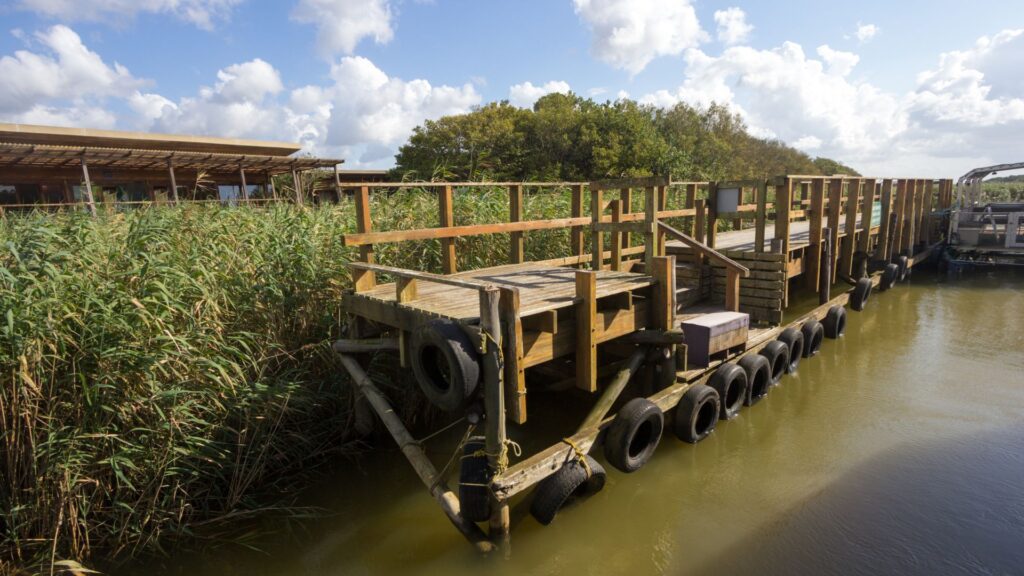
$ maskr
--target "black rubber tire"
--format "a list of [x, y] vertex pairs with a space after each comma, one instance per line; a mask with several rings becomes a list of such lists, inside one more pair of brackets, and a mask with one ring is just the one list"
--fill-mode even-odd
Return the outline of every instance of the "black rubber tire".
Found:
[[660, 440], [664, 425], [664, 415], [659, 407], [645, 398], [634, 398], [625, 404], [619, 411], [609, 428], [604, 444], [605, 457], [610, 464], [621, 471], [628, 473], [636, 471], [646, 464], [653, 455]]
[[908, 256], [902, 255], [894, 258], [894, 262], [898, 265], [899, 270], [898, 281], [902, 282], [906, 280], [908, 276], [909, 266], [909, 261]]
[[834, 339], [838, 338], [845, 333], [846, 321], [846, 315], [845, 308], [837, 305], [831, 307], [828, 311], [822, 323], [824, 330], [824, 335], [829, 338]]
[[851, 293], [850, 302], [851, 308], [855, 311], [862, 311], [868, 302], [873, 286], [872, 282], [870, 278], [861, 278], [857, 283], [852, 294]]
[[858, 279], [868, 277], [868, 266], [870, 258], [867, 253], [857, 250], [853, 256], [853, 261], [851, 269], [851, 273], [852, 277]]
[[456, 322], [446, 319], [435, 319], [425, 324], [414, 332], [412, 344], [411, 362], [417, 382], [424, 394], [432, 404], [445, 411], [455, 412], [464, 408], [471, 399], [479, 383], [480, 367], [477, 353], [469, 337]]
[[490, 518], [491, 508], [491, 500], [488, 485], [491, 479], [491, 472], [489, 468], [487, 455], [481, 453], [485, 448], [485, 438], [481, 436], [472, 436], [464, 445], [463, 456], [460, 462], [459, 498], [462, 515], [469, 520], [476, 522], [486, 521]]
[[719, 418], [723, 420], [730, 420], [737, 416], [745, 402], [747, 395], [747, 375], [745, 370], [734, 363], [727, 363], [720, 366], [710, 378], [708, 385], [718, 393], [720, 404]]
[[893, 287], [898, 280], [899, 272], [899, 265], [891, 263], [887, 264], [882, 274], [879, 286], [880, 291], [885, 291]]
[[820, 350], [824, 337], [824, 329], [821, 323], [816, 320], [810, 319], [802, 325], [801, 330], [804, 340], [803, 358], [809, 358], [815, 356]]
[[770, 388], [771, 374], [771, 368], [767, 358], [759, 354], [750, 354], [739, 359], [738, 366], [746, 372], [748, 385], [745, 401], [745, 406], [752, 406], [767, 396]]
[[559, 511], [572, 501], [578, 498], [594, 494], [602, 489], [605, 483], [606, 473], [603, 467], [589, 455], [585, 457], [591, 472], [588, 477], [587, 468], [577, 459], [570, 460], [556, 472], [539, 483], [535, 490], [530, 509], [531, 515], [543, 525], [550, 525]]
[[786, 366], [786, 372], [791, 374], [797, 371], [800, 361], [803, 356], [805, 345], [805, 340], [801, 331], [794, 328], [787, 328], [779, 335], [778, 340], [786, 344], [788, 351], [788, 362]]
[[697, 383], [686, 391], [675, 409], [673, 421], [673, 431], [678, 438], [689, 443], [696, 443], [704, 439], [713, 432], [721, 410], [721, 403], [718, 392], [710, 386]]
[[766, 345], [759, 353], [768, 360], [771, 372], [770, 386], [775, 386], [779, 384], [784, 374], [786, 373], [789, 362], [789, 350], [786, 343], [777, 340], [773, 340]]

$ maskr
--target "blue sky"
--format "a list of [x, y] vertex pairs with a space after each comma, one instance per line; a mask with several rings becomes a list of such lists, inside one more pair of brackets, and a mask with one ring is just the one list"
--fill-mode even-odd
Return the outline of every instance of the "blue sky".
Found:
[[1024, 6], [1007, 7], [1007, 2], [723, 2], [680, 0], [431, 0], [6, 0], [0, 4], [0, 120], [298, 141], [313, 153], [344, 157], [349, 167], [390, 167], [394, 152], [421, 121], [503, 98], [527, 107], [543, 92], [568, 90], [600, 100], [628, 97], [655, 105], [725, 103], [741, 114], [756, 134], [785, 141], [815, 155], [832, 156], [876, 175], [955, 175], [977, 164], [1015, 160], [1024, 123]]

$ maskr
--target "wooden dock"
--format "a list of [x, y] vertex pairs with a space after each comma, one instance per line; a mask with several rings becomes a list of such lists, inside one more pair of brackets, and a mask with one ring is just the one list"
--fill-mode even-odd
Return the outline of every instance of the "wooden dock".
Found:
[[[437, 395], [467, 394], [452, 405], [482, 420], [486, 430], [484, 483], [462, 481], [458, 498], [419, 448], [401, 440], [408, 435], [378, 393], [373, 405], [453, 524], [479, 546], [483, 540], [475, 521], [488, 520], [492, 544], [508, 543], [510, 500], [533, 488], [540, 492], [532, 506], [542, 508], [552, 497], [544, 484], [557, 476], [566, 482], [580, 465], [590, 478], [598, 464], [586, 455], [608, 429], [604, 453], [613, 466], [630, 472], [640, 457], [615, 451], [627, 418], [657, 416], [659, 441], [662, 415], [675, 411], [675, 433], [686, 441], [697, 441], [712, 428], [729, 395], [724, 378], [741, 379], [750, 404], [752, 366], [777, 360], [784, 349], [787, 362], [798, 362], [805, 335], [839, 335], [846, 304], [859, 311], [873, 287], [888, 288], [942, 239], [942, 219], [952, 200], [952, 180], [785, 176], [768, 180], [724, 182], [673, 182], [663, 177], [582, 183], [501, 183], [509, 192], [509, 222], [455, 226], [452, 210], [454, 190], [486, 185], [434, 183], [353, 184], [359, 227], [344, 243], [360, 248], [361, 261], [351, 264], [354, 289], [342, 302], [355, 337], [384, 339], [338, 342], [351, 373], [367, 397], [376, 393], [348, 352], [381, 346], [397, 349], [402, 366], [412, 366], [423, 387], [426, 346], [457, 327], [447, 358]], [[538, 453], [510, 462], [509, 424], [528, 425], [528, 386], [562, 379], [595, 396], [593, 409], [573, 436]], [[370, 207], [371, 190], [418, 185], [438, 191], [438, 228], [375, 232]], [[384, 266], [376, 262], [374, 244], [435, 239], [442, 246], [442, 274]], [[458, 272], [457, 240], [463, 236], [509, 233], [509, 265]], [[557, 219], [523, 220], [523, 189], [568, 188], [572, 213]], [[524, 261], [524, 233], [557, 228], [569, 228], [573, 253], [544, 263]], [[821, 307], [795, 318], [786, 318], [790, 292], [798, 287], [818, 293]], [[856, 286], [833, 297], [830, 291], [835, 278]], [[632, 212], [634, 191], [643, 194], [644, 211]], [[644, 405], [639, 412], [621, 404], [627, 396]], [[716, 413], [709, 425], [705, 409], [713, 396]], [[550, 520], [556, 508], [532, 512], [540, 519]], [[691, 430], [678, 429], [683, 418], [690, 418]]]

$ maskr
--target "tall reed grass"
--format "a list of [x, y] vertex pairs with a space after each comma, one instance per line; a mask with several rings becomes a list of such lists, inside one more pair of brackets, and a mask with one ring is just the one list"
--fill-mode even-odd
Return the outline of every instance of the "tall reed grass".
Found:
[[[354, 209], [348, 200], [336, 206], [306, 210], [284, 205], [257, 209], [204, 206], [157, 207], [91, 218], [82, 213], [6, 215], [0, 230], [0, 566], [49, 567], [55, 559], [121, 559], [171, 548], [176, 542], [210, 534], [231, 539], [239, 521], [263, 513], [296, 514], [295, 497], [323, 466], [358, 450], [350, 434], [353, 394], [328, 347], [344, 331], [340, 303], [349, 280], [345, 264], [356, 252], [341, 245], [343, 233], [354, 231]], [[413, 189], [374, 196], [374, 226], [381, 230], [436, 226], [437, 202], [433, 193]], [[456, 193], [456, 224], [508, 220], [506, 191], [485, 189]], [[437, 241], [378, 246], [379, 260], [397, 266], [437, 271], [441, 259]], [[468, 268], [505, 263], [508, 236], [494, 235], [459, 241], [460, 267]], [[531, 259], [567, 255], [569, 242], [566, 230], [529, 233], [526, 247]], [[527, 195], [527, 218], [568, 216], [569, 194], [558, 191]]]

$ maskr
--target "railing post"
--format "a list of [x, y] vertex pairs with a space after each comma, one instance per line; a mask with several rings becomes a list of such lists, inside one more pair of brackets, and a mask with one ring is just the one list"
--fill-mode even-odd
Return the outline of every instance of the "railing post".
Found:
[[807, 287], [815, 292], [819, 292], [820, 282], [820, 270], [822, 262], [822, 226], [824, 214], [824, 178], [815, 178], [812, 182], [811, 186], [809, 230], [809, 245], [806, 250], [807, 258], [807, 265], [805, 269], [805, 282]]
[[714, 248], [716, 244], [717, 224], [717, 207], [718, 191], [717, 182], [709, 182], [708, 189], [707, 212], [707, 223], [706, 221], [707, 233], [706, 238], [703, 243], [709, 247]]
[[[522, 221], [523, 215], [523, 188], [521, 184], [509, 185], [509, 205], [510, 211], [509, 222], [518, 222]], [[524, 252], [524, 232], [510, 232], [510, 263], [522, 263], [525, 257]]]
[[754, 191], [756, 204], [755, 231], [755, 253], [761, 253], [764, 251], [766, 218], [766, 209], [767, 181], [762, 179]]
[[[619, 203], [620, 215], [627, 215], [632, 213], [632, 189], [628, 187], [620, 188]], [[621, 248], [629, 248], [632, 244], [632, 239], [630, 234], [626, 233], [622, 239], [621, 244]]]
[[[371, 211], [368, 186], [361, 186], [355, 196], [357, 233], [368, 233], [372, 231]], [[362, 270], [358, 269], [353, 271], [353, 282], [356, 293], [374, 288], [376, 284], [375, 272], [371, 270]], [[360, 248], [360, 261], [371, 264], [375, 262], [374, 248], [372, 244], [362, 244]]]
[[862, 180], [858, 178], [848, 179], [845, 221], [845, 234], [841, 245], [840, 264], [839, 268], [844, 276], [851, 276], [853, 255], [856, 244], [856, 221], [862, 185]]
[[[603, 259], [604, 245], [602, 232], [598, 230], [596, 226], [592, 226], [592, 240], [591, 244], [592, 256], [592, 269], [597, 272], [603, 268]], [[601, 189], [591, 185], [591, 210], [592, 224], [597, 224], [602, 221], [603, 211], [603, 193]]]
[[[614, 271], [620, 271], [622, 268], [622, 259], [623, 237], [629, 238], [629, 234], [616, 229], [611, 234], [611, 253], [610, 268]], [[611, 212], [611, 221], [614, 223], [622, 223], [622, 200], [614, 200], [609, 203]]]
[[[571, 187], [571, 217], [575, 218], [579, 218], [583, 216], [583, 184], [576, 184]], [[577, 225], [571, 227], [570, 231], [572, 252], [574, 256], [581, 257], [584, 253], [584, 226]]]
[[866, 179], [863, 184], [861, 218], [861, 235], [858, 245], [858, 250], [866, 255], [869, 251], [873, 214], [873, 208], [876, 185], [876, 179]]
[[576, 297], [580, 300], [576, 306], [576, 384], [577, 388], [590, 392], [597, 390], [596, 335], [596, 271], [577, 270], [575, 276]]
[[[453, 193], [451, 185], [442, 185], [442, 187], [439, 197], [439, 225], [444, 228], [453, 226], [454, 222], [453, 213]], [[441, 238], [441, 245], [442, 267], [444, 274], [454, 274], [457, 270], [455, 238]]]
[[645, 227], [644, 231], [645, 251], [645, 273], [653, 268], [653, 258], [658, 254], [658, 236], [656, 228], [657, 222], [658, 191], [659, 187], [656, 186], [651, 186], [645, 189]]
[[730, 267], [726, 267], [726, 299], [725, 306], [728, 311], [738, 312], [740, 299], [740, 272]]
[[889, 262], [889, 256], [888, 251], [889, 241], [892, 231], [890, 222], [892, 210], [892, 191], [893, 179], [885, 179], [882, 183], [881, 197], [880, 201], [881, 207], [880, 222], [880, 226], [878, 238], [874, 253], [874, 257], [876, 261]]

